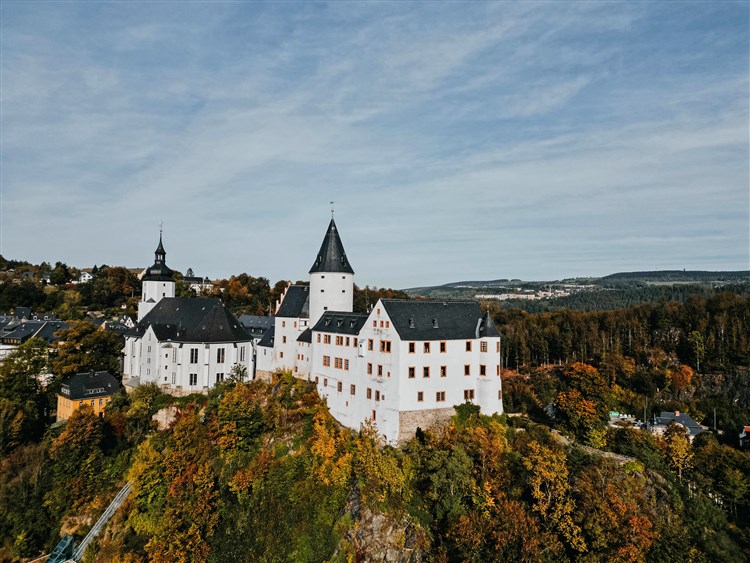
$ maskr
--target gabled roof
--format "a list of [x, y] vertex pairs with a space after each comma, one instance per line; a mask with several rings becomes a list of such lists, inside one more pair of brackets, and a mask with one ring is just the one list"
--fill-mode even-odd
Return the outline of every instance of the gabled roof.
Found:
[[478, 331], [483, 319], [482, 311], [478, 303], [474, 301], [430, 301], [382, 299], [381, 302], [387, 313], [392, 323], [402, 340], [445, 340], [474, 339], [478, 337]]
[[369, 316], [368, 314], [360, 313], [342, 312], [326, 311], [321, 317], [312, 330], [318, 332], [323, 332], [339, 334], [358, 335], [361, 330], [364, 326]]
[[335, 223], [332, 217], [325, 236], [315, 261], [309, 273], [323, 272], [340, 273], [346, 273], [355, 274], [347, 258]]
[[310, 328], [307, 328], [301, 333], [297, 339], [298, 342], [307, 343], [311, 343], [312, 341], [312, 332]]
[[309, 318], [309, 286], [297, 285], [293, 285], [288, 287], [281, 304], [275, 315], [276, 317], [293, 318]]
[[274, 347], [275, 337], [275, 328], [273, 325], [263, 336], [257, 345], [261, 347], [272, 348]]
[[20, 324], [16, 325], [14, 329], [3, 333], [2, 338], [3, 342], [8, 343], [15, 343], [16, 340], [22, 343], [33, 337], [39, 338], [45, 340], [48, 344], [58, 340], [54, 335], [58, 331], [69, 327], [68, 323], [61, 321], [27, 321]]
[[180, 342], [221, 342], [248, 341], [252, 339], [239, 321], [223, 304], [219, 298], [163, 298], [154, 307], [126, 336], [142, 336], [150, 326], [160, 341], [170, 340]]
[[482, 338], [489, 337], [499, 337], [502, 335], [496, 327], [492, 316], [488, 310], [486, 312], [482, 322], [479, 328], [479, 332], [478, 337]]
[[656, 423], [660, 425], [669, 425], [670, 422], [675, 422], [685, 427], [691, 436], [695, 436], [705, 431], [703, 427], [688, 415], [680, 412], [674, 412], [662, 411], [658, 417], [656, 417]]
[[62, 384], [60, 394], [65, 397], [74, 400], [87, 399], [91, 399], [110, 395], [119, 391], [120, 385], [116, 378], [107, 371], [92, 372], [79, 373], [68, 378]]

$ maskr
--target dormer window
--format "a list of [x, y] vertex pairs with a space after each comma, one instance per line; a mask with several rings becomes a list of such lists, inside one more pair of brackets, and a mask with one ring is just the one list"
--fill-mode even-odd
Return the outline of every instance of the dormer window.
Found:
[[414, 327], [415, 329], [415, 323], [413, 318], [409, 318], [409, 328], [413, 329]]
[[439, 328], [438, 322], [437, 318], [433, 318], [432, 320], [432, 324], [433, 328]]

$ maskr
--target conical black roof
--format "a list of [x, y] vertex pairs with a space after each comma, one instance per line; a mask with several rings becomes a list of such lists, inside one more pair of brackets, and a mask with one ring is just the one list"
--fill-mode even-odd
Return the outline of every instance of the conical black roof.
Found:
[[167, 267], [165, 262], [166, 254], [163, 246], [161, 232], [160, 235], [159, 244], [155, 252], [155, 262], [151, 267], [147, 269], [141, 281], [174, 281], [173, 275], [173, 271]]
[[323, 272], [326, 273], [346, 273], [355, 274], [347, 258], [335, 222], [332, 218], [316, 259], [309, 273]]

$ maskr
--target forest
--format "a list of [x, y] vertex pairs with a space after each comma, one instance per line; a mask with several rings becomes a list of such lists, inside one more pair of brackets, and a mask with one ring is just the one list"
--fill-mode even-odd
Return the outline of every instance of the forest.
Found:
[[[84, 407], [63, 425], [51, 424], [56, 391], [65, 375], [87, 369], [119, 370], [120, 338], [85, 321], [73, 322], [53, 350], [32, 338], [9, 355], [0, 370], [0, 561], [27, 561], [47, 553], [68, 532], [80, 540], [126, 481], [134, 491], [83, 558], [87, 562], [206, 561], [431, 561], [738, 562], [750, 560], [750, 453], [738, 447], [738, 432], [750, 422], [750, 298], [745, 292], [712, 290], [611, 310], [556, 310], [534, 313], [487, 302], [500, 331], [505, 414], [486, 417], [471, 403], [456, 405], [454, 418], [445, 426], [421, 429], [403, 448], [383, 447], [373, 424], [354, 431], [340, 427], [310, 384], [279, 372], [272, 383], [229, 380], [207, 394], [174, 398], [149, 385], [116, 396], [101, 419]], [[113, 268], [102, 267], [88, 288], [20, 281], [0, 285], [21, 306], [13, 289], [34, 285], [43, 308], [59, 297], [73, 320], [98, 302], [114, 312], [130, 306], [138, 284]], [[229, 279], [221, 297], [236, 311], [262, 311], [284, 286], [244, 275]], [[671, 425], [663, 436], [609, 422], [611, 410], [649, 419], [663, 410], [685, 412], [709, 429], [691, 441], [682, 426]], [[379, 296], [401, 297], [400, 291], [365, 289], [355, 292], [355, 307], [362, 311]], [[151, 417], [166, 408], [175, 416], [171, 424], [159, 427]], [[53, 381], [43, 387], [36, 375], [51, 372]]]

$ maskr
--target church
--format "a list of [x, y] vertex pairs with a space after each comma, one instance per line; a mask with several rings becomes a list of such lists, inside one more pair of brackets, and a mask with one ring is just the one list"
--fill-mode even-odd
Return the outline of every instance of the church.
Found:
[[337, 421], [357, 431], [365, 420], [371, 420], [388, 443], [399, 444], [413, 437], [418, 427], [424, 428], [448, 420], [455, 412], [452, 406], [469, 401], [479, 406], [483, 414], [503, 413], [500, 350], [500, 334], [488, 312], [483, 314], [477, 301], [423, 301], [380, 299], [368, 313], [353, 313], [354, 271], [346, 254], [336, 223], [332, 217], [309, 273], [310, 285], [290, 285], [276, 304], [275, 315], [265, 323], [268, 328], [256, 336], [216, 299], [175, 298], [173, 273], [167, 266], [161, 236], [154, 263], [144, 276], [137, 326], [126, 335], [124, 377], [126, 385], [153, 381], [167, 392], [178, 395], [207, 391], [228, 376], [234, 365], [241, 366], [251, 378], [270, 379], [273, 372], [286, 369], [298, 377], [313, 382]]

